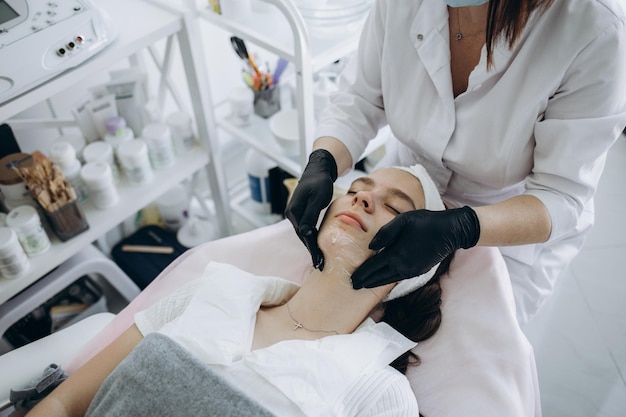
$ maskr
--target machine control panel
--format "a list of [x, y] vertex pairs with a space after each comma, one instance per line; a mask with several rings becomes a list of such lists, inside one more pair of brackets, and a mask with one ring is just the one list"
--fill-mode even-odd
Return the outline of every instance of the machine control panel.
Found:
[[30, 89], [65, 70], [78, 65], [100, 51], [114, 39], [116, 34], [111, 21], [106, 14], [89, 0], [59, 0], [55, 1], [37, 0], [0, 0], [0, 77], [0, 104]]

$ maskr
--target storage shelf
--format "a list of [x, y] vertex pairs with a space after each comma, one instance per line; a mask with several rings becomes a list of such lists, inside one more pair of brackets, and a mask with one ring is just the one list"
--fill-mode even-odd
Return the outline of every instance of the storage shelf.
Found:
[[31, 264], [29, 269], [20, 277], [11, 280], [0, 278], [0, 303], [4, 302], [46, 274], [54, 268], [68, 259], [82, 248], [90, 244], [109, 230], [115, 227], [129, 216], [151, 203], [183, 179], [189, 177], [209, 163], [208, 152], [199, 147], [178, 158], [172, 167], [154, 171], [154, 177], [150, 183], [141, 186], [128, 184], [123, 178], [118, 185], [120, 200], [116, 205], [106, 210], [96, 210], [88, 199], [82, 206], [89, 225], [89, 229], [66, 242], [61, 242], [51, 235], [52, 247], [43, 254], [29, 258]]
[[118, 33], [117, 38], [109, 45], [99, 53], [80, 65], [64, 72], [36, 87], [11, 99], [0, 104], [0, 122], [4, 121], [42, 101], [73, 87], [79, 82], [104, 71], [116, 63], [130, 56], [164, 38], [180, 31], [182, 27], [181, 16], [149, 3], [140, 1], [108, 0], [98, 2], [98, 6], [105, 10], [112, 17]]
[[[277, 10], [265, 13], [254, 13], [235, 18], [226, 18], [214, 12], [208, 7], [198, 10], [199, 16], [220, 28], [292, 62], [296, 60], [293, 34], [285, 17]], [[354, 30], [348, 37], [338, 27], [337, 36], [331, 37], [326, 36], [322, 37], [309, 36], [312, 71], [317, 71], [350, 54], [356, 50], [361, 30]]]
[[299, 177], [301, 173], [301, 168], [297, 156], [293, 156], [286, 153], [282, 147], [278, 144], [270, 130], [268, 120], [253, 114], [251, 117], [251, 123], [246, 126], [238, 126], [234, 124], [228, 110], [229, 105], [225, 102], [216, 106], [216, 113], [223, 116], [217, 119], [217, 125], [225, 131], [239, 139], [245, 142], [250, 146], [262, 153], [275, 162], [283, 169], [295, 177]]

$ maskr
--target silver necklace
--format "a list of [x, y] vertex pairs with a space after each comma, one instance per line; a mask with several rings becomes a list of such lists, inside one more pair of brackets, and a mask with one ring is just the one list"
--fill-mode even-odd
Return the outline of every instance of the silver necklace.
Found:
[[295, 319], [290, 309], [289, 302], [287, 302], [286, 305], [288, 313], [291, 319], [294, 323], [292, 330], [295, 331], [299, 329], [302, 329], [310, 332], [319, 333], [334, 333], [335, 335], [339, 335], [338, 331], [332, 330], [328, 331], [324, 330], [312, 330], [304, 326], [302, 322]]
[[464, 34], [461, 32], [460, 21], [459, 12], [457, 8], [456, 10], [456, 15], [457, 21], [458, 31], [455, 36], [455, 39], [458, 41], [462, 40], [463, 38], [468, 37], [474, 36], [483, 32], [484, 30], [485, 29], [480, 29], [479, 31], [469, 34]]

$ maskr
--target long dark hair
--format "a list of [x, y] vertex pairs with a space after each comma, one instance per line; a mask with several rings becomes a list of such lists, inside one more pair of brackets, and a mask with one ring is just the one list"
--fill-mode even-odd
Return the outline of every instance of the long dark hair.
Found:
[[532, 13], [536, 10], [545, 11], [552, 4], [554, 0], [489, 0], [486, 36], [487, 64], [489, 68], [492, 65], [493, 53], [496, 41], [501, 38], [508, 43], [509, 48], [512, 48], [520, 36]]
[[[442, 317], [441, 306], [441, 292], [440, 277], [448, 271], [453, 255], [450, 255], [442, 261], [432, 279], [424, 286], [402, 297], [383, 303], [384, 314], [381, 319], [406, 337], [415, 342], [420, 342], [429, 338], [436, 333], [440, 326]], [[420, 361], [419, 357], [411, 351], [407, 351], [390, 364], [394, 368], [405, 374], [409, 365], [418, 365]]]

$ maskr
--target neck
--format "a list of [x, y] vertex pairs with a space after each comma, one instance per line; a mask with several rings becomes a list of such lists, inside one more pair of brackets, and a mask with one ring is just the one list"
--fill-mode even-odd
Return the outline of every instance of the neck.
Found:
[[343, 268], [332, 261], [327, 263], [323, 271], [313, 270], [296, 294], [288, 301], [289, 305], [282, 305], [280, 309], [288, 309], [286, 317], [292, 321], [292, 328], [298, 321], [304, 327], [298, 330], [323, 332], [344, 334], [353, 332], [377, 305], [393, 286], [387, 286], [369, 289], [354, 290], [350, 282], [350, 274]]

